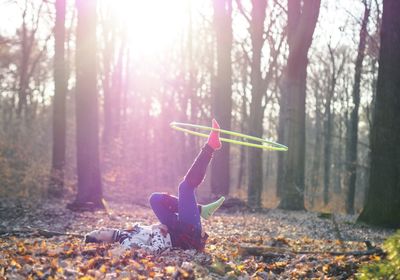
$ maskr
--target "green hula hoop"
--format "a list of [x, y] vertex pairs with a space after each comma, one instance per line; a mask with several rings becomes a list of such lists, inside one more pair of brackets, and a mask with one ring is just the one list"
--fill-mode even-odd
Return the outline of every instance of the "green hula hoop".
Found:
[[289, 147], [272, 141], [257, 137], [240, 133], [222, 129], [217, 129], [210, 127], [185, 123], [171, 122], [170, 124], [171, 128], [197, 136], [203, 137], [207, 137], [210, 135], [203, 133], [197, 132], [187, 128], [193, 128], [210, 131], [212, 130], [221, 132], [221, 133], [255, 141], [262, 144], [251, 143], [249, 142], [220, 137], [221, 141], [230, 143], [252, 147], [258, 148], [266, 150], [283, 151], [287, 151]]

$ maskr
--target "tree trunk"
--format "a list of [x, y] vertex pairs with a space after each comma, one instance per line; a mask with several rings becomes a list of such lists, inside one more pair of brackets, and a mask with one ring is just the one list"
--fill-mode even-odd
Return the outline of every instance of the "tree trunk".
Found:
[[317, 190], [320, 183], [320, 174], [321, 152], [321, 147], [320, 143], [322, 142], [322, 137], [321, 132], [322, 128], [321, 119], [320, 99], [319, 94], [320, 90], [319, 88], [319, 84], [316, 85], [318, 86], [315, 92], [316, 105], [315, 110], [316, 115], [315, 124], [315, 140], [313, 156], [311, 174], [311, 200], [310, 204], [312, 209], [314, 206], [314, 202]]
[[320, 5], [320, 0], [310, 0], [306, 1], [296, 0], [288, 0], [288, 36], [289, 54], [283, 80], [281, 87], [281, 91], [283, 102], [280, 114], [284, 114], [280, 117], [281, 135], [281, 141], [289, 147], [289, 151], [280, 158], [281, 162], [280, 175], [278, 181], [281, 199], [279, 207], [283, 209], [300, 210], [304, 209], [304, 184], [305, 162], [305, 115], [306, 83], [308, 59], [307, 56], [318, 17]]
[[102, 184], [100, 175], [99, 160], [98, 110], [96, 58], [96, 11], [97, 1], [76, 0], [76, 4], [78, 15], [76, 42], [76, 114], [77, 136], [77, 159], [78, 191], [75, 202], [69, 205], [69, 209], [88, 209], [103, 208], [102, 201]]
[[26, 19], [28, 12], [28, 2], [29, 1], [25, 0], [24, 9], [22, 18], [21, 35], [21, 56], [18, 74], [19, 74], [18, 103], [17, 112], [17, 116], [20, 117], [25, 106], [26, 106], [28, 91], [28, 71], [30, 56], [31, 49], [28, 40], [31, 39], [28, 34]]
[[[264, 31], [264, 24], [267, 4], [266, 0], [252, 0], [252, 6], [250, 28], [251, 35], [252, 49], [251, 74], [250, 78], [252, 88], [251, 92], [251, 96], [249, 124], [249, 130], [253, 136], [261, 138], [263, 134], [263, 116], [262, 99], [265, 93], [265, 89], [263, 83], [263, 79], [261, 71], [261, 61]], [[255, 149], [249, 149], [249, 169], [248, 203], [251, 208], [261, 208], [261, 197], [263, 185], [263, 176], [262, 151]]]
[[346, 212], [350, 214], [354, 213], [355, 190], [356, 186], [357, 158], [358, 129], [359, 118], [358, 114], [360, 103], [360, 88], [362, 68], [365, 53], [367, 34], [368, 30], [367, 29], [370, 11], [370, 7], [364, 2], [364, 14], [361, 26], [357, 57], [355, 64], [355, 72], [354, 83], [352, 92], [353, 104], [354, 106], [351, 112], [348, 133], [348, 141], [346, 156], [348, 183], [348, 192], [346, 198]]
[[[247, 150], [245, 146], [241, 145], [240, 147], [239, 154], [239, 162], [238, 177], [237, 188], [238, 190], [242, 188], [245, 175], [245, 169], [247, 156], [246, 152]], [[243, 90], [241, 108], [241, 117], [240, 130], [244, 133], [246, 133], [247, 129], [246, 130], [245, 123], [246, 123], [248, 118], [247, 113], [247, 107], [246, 94], [245, 87], [244, 85]], [[247, 83], [246, 80], [246, 73], [242, 73], [244, 78], [243, 78], [245, 82], [243, 83]], [[244, 72], [246, 71], [241, 71]]]
[[[213, 95], [213, 113], [222, 128], [227, 130], [231, 130], [232, 95], [232, 60], [231, 56], [232, 44], [232, 0], [213, 0], [214, 12], [214, 21], [216, 33], [217, 49], [217, 73]], [[227, 195], [229, 192], [230, 176], [230, 159], [229, 152], [230, 148], [229, 144], [225, 143], [220, 151], [216, 154], [212, 163], [211, 186], [211, 190], [214, 195]]]
[[331, 87], [329, 91], [325, 105], [325, 109], [324, 132], [324, 176], [323, 193], [323, 197], [324, 205], [327, 205], [329, 201], [329, 195], [330, 175], [332, 151], [331, 146], [332, 148], [332, 133], [333, 125], [331, 108], [331, 104], [334, 92]]
[[370, 184], [365, 207], [359, 218], [360, 221], [375, 225], [396, 228], [400, 227], [400, 140], [400, 48], [400, 18], [397, 13], [400, 9], [400, 1], [396, 0], [383, 0], [383, 7], [382, 25], [381, 34], [381, 43], [379, 65], [378, 80], [374, 119], [371, 134], [371, 159]]
[[[338, 137], [336, 142], [336, 146], [337, 146], [334, 153], [334, 171], [335, 169], [334, 179], [333, 192], [336, 194], [340, 194], [342, 191], [342, 177], [345, 172], [345, 168], [343, 168], [343, 150], [346, 146], [346, 144], [344, 140], [346, 136], [343, 136], [343, 129], [345, 122], [346, 124], [346, 119], [342, 116], [338, 114], [336, 117], [337, 119], [337, 133]], [[334, 122], [335, 124], [335, 119]]]
[[335, 52], [328, 43], [328, 47], [330, 56], [330, 62], [329, 67], [331, 66], [330, 82], [329, 86], [328, 95], [326, 99], [325, 106], [324, 133], [325, 137], [324, 146], [324, 184], [323, 195], [324, 205], [327, 205], [329, 202], [329, 196], [331, 175], [332, 159], [332, 145], [333, 147], [332, 135], [334, 119], [332, 115], [331, 106], [335, 91], [338, 78], [342, 72], [344, 68], [345, 62], [345, 54], [338, 68], [337, 66]]
[[65, 52], [65, 24], [66, 0], [57, 0], [55, 4], [56, 6], [56, 18], [54, 31], [55, 43], [54, 66], [54, 81], [55, 91], [53, 103], [53, 140], [52, 165], [49, 192], [50, 195], [58, 197], [62, 195], [64, 183], [64, 173], [66, 144], [66, 102], [67, 84], [66, 75]]
[[107, 147], [112, 137], [113, 117], [112, 110], [113, 112], [112, 95], [112, 77], [112, 67], [113, 63], [114, 53], [115, 30], [111, 27], [109, 22], [104, 19], [103, 36], [104, 44], [105, 44], [103, 52], [103, 81], [102, 81], [104, 100], [103, 105], [104, 123], [103, 138], [104, 146]]
[[113, 113], [112, 119], [113, 121], [111, 130], [111, 134], [112, 138], [118, 137], [120, 133], [121, 115], [121, 100], [123, 88], [124, 76], [124, 61], [126, 50], [126, 42], [125, 38], [123, 38], [119, 49], [117, 62], [115, 68], [113, 75], [112, 88], [112, 115]]
[[[197, 93], [196, 88], [196, 80], [194, 59], [193, 52], [194, 52], [193, 43], [193, 25], [192, 4], [192, 0], [188, 0], [187, 3], [188, 25], [187, 36], [186, 54], [185, 55], [188, 75], [188, 79], [185, 83], [186, 87], [186, 93], [189, 97], [190, 113], [189, 119], [190, 123], [198, 123], [198, 117], [197, 115], [199, 110]], [[188, 155], [190, 158], [195, 157], [198, 152], [198, 137], [189, 137], [188, 140], [189, 147], [188, 148]]]

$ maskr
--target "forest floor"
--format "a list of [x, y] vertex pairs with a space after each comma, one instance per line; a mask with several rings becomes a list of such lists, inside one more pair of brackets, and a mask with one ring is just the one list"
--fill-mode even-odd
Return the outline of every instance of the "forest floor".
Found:
[[[93, 279], [215, 279], [350, 279], [354, 278], [358, 268], [361, 264], [379, 260], [383, 256], [374, 246], [380, 247], [384, 239], [394, 231], [373, 228], [354, 223], [356, 217], [336, 215], [332, 216], [308, 212], [296, 212], [266, 209], [257, 213], [237, 208], [226, 209], [219, 212], [208, 221], [204, 221], [204, 227], [210, 236], [204, 253], [200, 253], [193, 250], [168, 250], [157, 256], [150, 255], [141, 250], [131, 251], [121, 250], [118, 244], [83, 244], [81, 236], [67, 235], [57, 236], [56, 232], [82, 235], [94, 229], [102, 227], [127, 228], [137, 222], [145, 224], [157, 223], [155, 217], [148, 207], [127, 203], [119, 204], [108, 202], [114, 214], [110, 217], [105, 211], [76, 213], [65, 209], [66, 202], [44, 202], [40, 204], [32, 204], [27, 201], [17, 201], [0, 199], [0, 279]], [[370, 241], [372, 246], [365, 246], [364, 240]]]

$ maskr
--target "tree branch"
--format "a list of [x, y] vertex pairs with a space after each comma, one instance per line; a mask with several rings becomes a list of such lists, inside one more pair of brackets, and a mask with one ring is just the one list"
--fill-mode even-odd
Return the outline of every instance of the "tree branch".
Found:
[[241, 0], [236, 0], [236, 2], [238, 9], [243, 16], [250, 25], [251, 20], [250, 18], [244, 10], [243, 6], [242, 5]]

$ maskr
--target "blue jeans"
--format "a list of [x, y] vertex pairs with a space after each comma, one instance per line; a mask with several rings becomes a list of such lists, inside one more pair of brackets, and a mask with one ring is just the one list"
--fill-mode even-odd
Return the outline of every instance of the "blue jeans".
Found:
[[[180, 183], [178, 191], [178, 198], [165, 193], [153, 193], [150, 198], [150, 204], [155, 214], [161, 223], [167, 226], [171, 235], [173, 245], [179, 247], [187, 247], [185, 249], [192, 247], [196, 248], [196, 244], [202, 240], [202, 229], [200, 217], [200, 207], [197, 203], [195, 193], [196, 188], [204, 179], [207, 167], [212, 157], [213, 149], [207, 145], [205, 145], [197, 157], [187, 173], [183, 181]], [[182, 239], [186, 239], [190, 237], [190, 242], [182, 242]]]

